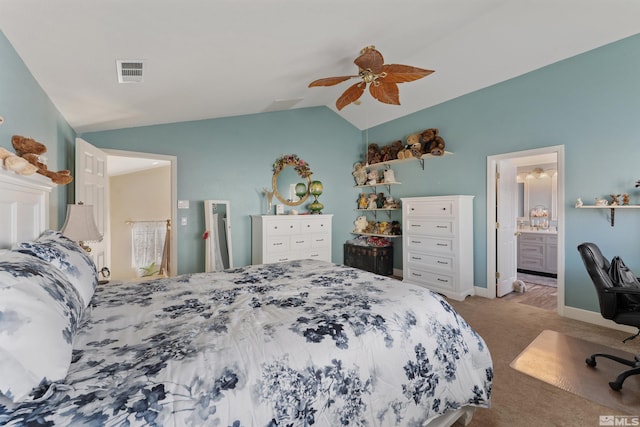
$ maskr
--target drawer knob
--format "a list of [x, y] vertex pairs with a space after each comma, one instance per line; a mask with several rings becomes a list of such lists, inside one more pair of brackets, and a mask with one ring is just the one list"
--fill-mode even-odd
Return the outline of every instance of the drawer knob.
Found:
[[438, 243], [435, 245], [443, 247], [447, 247], [449, 245], [445, 243]]
[[437, 263], [445, 265], [446, 265], [450, 264], [447, 262], [438, 260]]
[[445, 279], [439, 278], [436, 279], [441, 282], [448, 283], [449, 281]]
[[411, 224], [411, 227], [415, 227], [418, 228], [422, 226], [419, 224]]
[[421, 259], [423, 258], [419, 257], [412, 256], [411, 258], [414, 260], [423, 260]]
[[435, 227], [440, 228], [448, 228], [448, 226], [444, 225], [438, 225]]
[[417, 277], [421, 277], [422, 275], [418, 273], [412, 273], [412, 275]]

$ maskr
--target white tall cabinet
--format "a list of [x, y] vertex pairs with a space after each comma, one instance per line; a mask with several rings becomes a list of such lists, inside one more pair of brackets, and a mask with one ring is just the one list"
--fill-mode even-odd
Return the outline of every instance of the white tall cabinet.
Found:
[[331, 262], [331, 236], [332, 214], [322, 214], [320, 215], [252, 215], [252, 264], [273, 263], [301, 259], [317, 259]]
[[474, 294], [473, 227], [473, 196], [463, 195], [452, 195], [450, 196], [438, 196], [402, 198], [403, 248], [403, 281], [422, 286], [456, 300], [463, 300], [467, 296]]

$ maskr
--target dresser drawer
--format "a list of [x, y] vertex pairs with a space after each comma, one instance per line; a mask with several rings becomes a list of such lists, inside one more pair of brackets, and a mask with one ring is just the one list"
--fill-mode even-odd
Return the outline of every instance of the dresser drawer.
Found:
[[266, 240], [266, 247], [269, 252], [281, 252], [290, 250], [290, 238], [287, 236], [283, 236], [281, 237], [271, 237]]
[[430, 220], [414, 219], [408, 218], [406, 221], [406, 230], [405, 234], [410, 234], [447, 235], [452, 235], [455, 233], [453, 221], [441, 220]]
[[290, 237], [290, 246], [291, 250], [296, 251], [304, 249], [310, 248], [312, 239], [307, 235], [298, 235]]
[[415, 201], [407, 202], [408, 204], [406, 207], [408, 216], [424, 216], [447, 217], [455, 216], [455, 207], [453, 201], [444, 200], [435, 202]]
[[414, 250], [430, 252], [447, 253], [455, 253], [454, 241], [451, 239], [432, 237], [426, 237], [414, 235], [409, 236], [404, 236], [406, 247], [409, 251]]
[[443, 272], [453, 272], [455, 260], [454, 257], [440, 256], [426, 254], [414, 251], [410, 251], [407, 255], [407, 259], [410, 264], [414, 264], [418, 267], [422, 267], [431, 270], [439, 270]]
[[310, 233], [326, 232], [330, 232], [331, 220], [330, 218], [320, 218], [318, 219], [313, 219], [303, 220], [301, 223], [301, 227], [300, 232], [305, 233], [309, 232]]
[[410, 265], [407, 269], [408, 271], [408, 277], [404, 279], [411, 283], [422, 285], [432, 288], [437, 291], [437, 289], [453, 290], [455, 286], [453, 275], [442, 274], [424, 269], [417, 268]]
[[331, 241], [330, 234], [315, 234], [311, 236], [311, 247], [316, 248], [325, 248], [330, 247]]
[[266, 235], [270, 236], [275, 235], [296, 234], [300, 232], [300, 223], [296, 222], [286, 221], [273, 221], [265, 224], [265, 229]]

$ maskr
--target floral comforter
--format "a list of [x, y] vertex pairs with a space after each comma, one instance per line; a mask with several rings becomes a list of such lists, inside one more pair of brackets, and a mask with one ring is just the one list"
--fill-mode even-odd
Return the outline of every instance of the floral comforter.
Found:
[[14, 425], [167, 426], [418, 426], [442, 414], [466, 405], [489, 407], [493, 373], [491, 357], [483, 340], [441, 297], [421, 288], [352, 268], [307, 260], [257, 266], [134, 283], [113, 283], [99, 286], [91, 302], [91, 312], [75, 339], [73, 360], [66, 380], [47, 388], [39, 403], [24, 403], [13, 410], [0, 406], [0, 424]]

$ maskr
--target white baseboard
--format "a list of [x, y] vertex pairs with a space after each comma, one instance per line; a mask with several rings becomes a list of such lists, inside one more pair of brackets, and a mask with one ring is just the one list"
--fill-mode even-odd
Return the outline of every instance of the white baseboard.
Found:
[[637, 333], [637, 328], [618, 324], [610, 320], [604, 319], [599, 312], [594, 312], [576, 308], [564, 306], [563, 316], [569, 318], [600, 326], [631, 333]]
[[[618, 324], [610, 320], [603, 318], [600, 313], [577, 308], [564, 306], [561, 311], [561, 316], [599, 326], [631, 333], [636, 333], [639, 329], [632, 327]], [[495, 298], [495, 296], [490, 295], [487, 288], [475, 286], [474, 288], [476, 296], [488, 298]]]
[[398, 269], [394, 268], [393, 271], [393, 275], [400, 278], [399, 280], [402, 280], [403, 275], [403, 271], [402, 269]]

